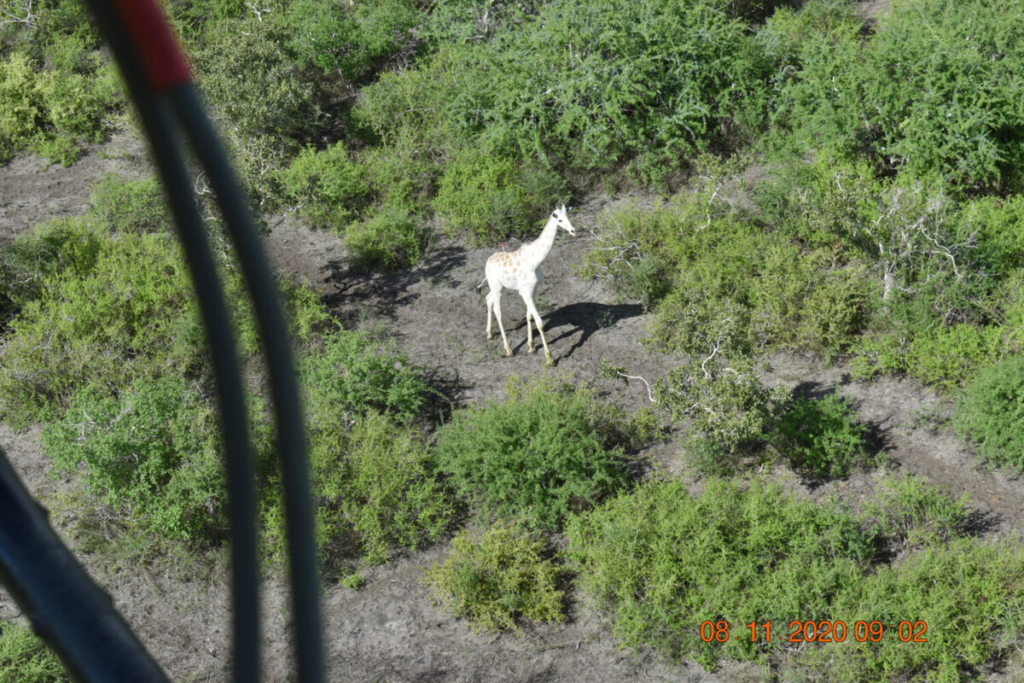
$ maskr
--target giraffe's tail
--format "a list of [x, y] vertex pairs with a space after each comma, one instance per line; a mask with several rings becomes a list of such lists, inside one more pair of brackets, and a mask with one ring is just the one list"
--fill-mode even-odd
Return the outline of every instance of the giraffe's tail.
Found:
[[483, 280], [474, 288], [479, 292], [487, 280], [486, 275]]

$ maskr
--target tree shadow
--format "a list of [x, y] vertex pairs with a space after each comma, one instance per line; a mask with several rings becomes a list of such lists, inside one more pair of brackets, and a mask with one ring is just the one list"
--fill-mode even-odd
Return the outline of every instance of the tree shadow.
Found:
[[[569, 358], [579, 348], [598, 330], [612, 327], [622, 320], [638, 316], [643, 313], [643, 307], [638, 304], [605, 304], [594, 302], [583, 302], [567, 305], [555, 310], [546, 316], [545, 331], [549, 346], [553, 346], [556, 342], [581, 332], [580, 338], [564, 353], [559, 354], [559, 359]], [[519, 330], [525, 327], [526, 321], [524, 317], [514, 330]], [[556, 336], [552, 336], [551, 332], [567, 327]]]
[[444, 368], [433, 367], [424, 369], [423, 378], [429, 389], [425, 411], [433, 425], [440, 425], [449, 421], [454, 410], [465, 403], [465, 392], [473, 385], [462, 380], [456, 367]]
[[369, 308], [381, 315], [393, 319], [399, 307], [409, 305], [421, 296], [410, 289], [419, 283], [426, 281], [432, 285], [456, 288], [462, 283], [451, 276], [451, 271], [465, 264], [466, 248], [450, 245], [433, 250], [419, 263], [411, 268], [397, 272], [383, 273], [372, 271], [347, 259], [336, 259], [329, 262], [323, 269], [327, 274], [324, 281], [334, 287], [334, 291], [322, 297], [322, 302], [332, 310], [341, 312], [341, 319], [358, 317], [360, 311]]

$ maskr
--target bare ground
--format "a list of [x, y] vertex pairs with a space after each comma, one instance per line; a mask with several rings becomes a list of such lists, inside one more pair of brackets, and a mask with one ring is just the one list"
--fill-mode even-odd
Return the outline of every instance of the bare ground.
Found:
[[[495, 248], [471, 249], [446, 241], [436, 244], [423, 263], [410, 271], [386, 276], [370, 276], [350, 270], [341, 242], [332, 234], [311, 232], [293, 219], [278, 220], [265, 242], [277, 269], [318, 289], [339, 319], [373, 323], [388, 331], [415, 360], [434, 371], [438, 380], [463, 404], [501, 397], [507, 378], [549, 372], [591, 383], [608, 399], [630, 410], [650, 404], [644, 384], [601, 379], [598, 368], [603, 358], [649, 380], [660, 376], [680, 361], [648, 350], [639, 343], [648, 320], [637, 303], [618, 301], [604, 285], [575, 275], [582, 256], [591, 245], [586, 235], [602, 211], [631, 199], [594, 197], [572, 217], [582, 236], [574, 241], [561, 234], [544, 266], [545, 279], [538, 298], [556, 368], [545, 370], [542, 353], [526, 354], [523, 304], [513, 292], [504, 296], [505, 323], [515, 355], [505, 358], [499, 338], [486, 340], [484, 297], [473, 288], [482, 278], [484, 261]], [[620, 651], [600, 617], [584, 604], [574, 604], [566, 626], [530, 629], [524, 638], [475, 636], [464, 623], [434, 609], [418, 579], [424, 568], [445, 554], [440, 546], [365, 572], [368, 582], [359, 592], [333, 585], [325, 590], [326, 640], [332, 680], [379, 681], [684, 681], [765, 681], [771, 674], [751, 665], [728, 664], [710, 675], [691, 662], [672, 666], [650, 652]], [[835, 390], [850, 398], [894, 467], [971, 496], [981, 521], [977, 532], [989, 538], [1019, 535], [1024, 527], [1024, 488], [1018, 479], [976, 469], [970, 451], [946, 429], [932, 426], [927, 417], [949, 413], [941, 397], [909, 380], [885, 379], [868, 383], [850, 382], [842, 366], [825, 368], [812, 360], [787, 355], [773, 358], [765, 382], [783, 382], [813, 396]], [[193, 568], [152, 572], [136, 565], [115, 566], [80, 551], [81, 559], [98, 577], [145, 644], [176, 681], [225, 681], [228, 659], [228, 607], [222, 559], [213, 561], [199, 578]], [[34, 158], [20, 157], [0, 171], [0, 234], [12, 235], [57, 213], [78, 213], [86, 207], [90, 186], [109, 172], [133, 173], [140, 147], [126, 138], [113, 158], [97, 147], [70, 169], [49, 168]], [[43, 500], [59, 500], [75, 488], [69, 480], [51, 477], [37, 427], [19, 433], [0, 425], [0, 445], [33, 492]], [[291, 679], [286, 591], [278, 571], [265, 582], [264, 597], [266, 680]], [[839, 481], [816, 486], [789, 475], [789, 487], [818, 499], [833, 493], [855, 504], [873, 489], [879, 473], [865, 470]], [[671, 472], [685, 474], [676, 443], [665, 443], [641, 455]], [[74, 512], [65, 505], [58, 530], [78, 549]], [[18, 616], [17, 606], [0, 592], [0, 620]], [[989, 681], [1009, 681], [1017, 673], [991, 674]]]

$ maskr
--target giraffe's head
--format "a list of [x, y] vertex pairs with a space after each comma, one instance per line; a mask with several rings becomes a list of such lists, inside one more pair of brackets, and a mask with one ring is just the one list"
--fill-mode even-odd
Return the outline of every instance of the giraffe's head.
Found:
[[574, 227], [570, 222], [565, 204], [555, 208], [555, 210], [551, 215], [551, 220], [556, 222], [558, 226], [564, 229], [571, 236], [576, 237], [576, 232]]

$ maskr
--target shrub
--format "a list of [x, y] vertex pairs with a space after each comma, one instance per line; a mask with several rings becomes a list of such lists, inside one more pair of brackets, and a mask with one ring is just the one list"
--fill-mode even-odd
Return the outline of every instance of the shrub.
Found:
[[467, 234], [477, 243], [484, 243], [516, 234], [530, 233], [537, 222], [543, 218], [565, 191], [564, 182], [552, 171], [537, 161], [521, 160], [494, 152], [489, 153], [473, 148], [468, 148], [449, 163], [441, 179], [433, 206], [448, 235]]
[[899, 542], [913, 546], [927, 546], [944, 544], [964, 535], [970, 513], [968, 496], [965, 492], [959, 499], [954, 499], [942, 488], [927, 484], [919, 476], [887, 476], [877, 489], [874, 497], [865, 506], [864, 511], [879, 522], [881, 532]]
[[794, 468], [805, 471], [815, 477], [841, 477], [846, 475], [854, 463], [866, 454], [865, 427], [856, 421], [856, 412], [837, 394], [831, 394], [820, 400], [794, 398], [780, 411], [772, 437], [775, 446]]
[[329, 227], [342, 234], [347, 225], [361, 215], [370, 193], [363, 165], [354, 161], [343, 143], [337, 143], [320, 152], [310, 147], [304, 149], [281, 175], [281, 183], [284, 191], [291, 201], [301, 206], [300, 213], [314, 227]]
[[359, 223], [352, 224], [347, 231], [345, 243], [352, 253], [356, 264], [364, 268], [384, 270], [392, 270], [413, 265], [421, 258], [426, 246], [427, 235], [422, 227], [418, 226], [416, 217], [410, 214], [406, 208], [400, 205], [385, 204], [377, 209], [369, 219]]
[[689, 655], [710, 669], [720, 657], [762, 660], [777, 644], [736, 637], [724, 642], [703, 642], [700, 635], [702, 621], [727, 621], [735, 630], [752, 621], [789, 624], [791, 620], [816, 620], [831, 617], [837, 593], [862, 581], [863, 565], [873, 552], [871, 535], [860, 530], [855, 519], [835, 506], [820, 506], [798, 500], [765, 481], [754, 480], [747, 486], [712, 478], [701, 493], [693, 497], [679, 481], [654, 481], [591, 512], [573, 517], [567, 526], [569, 553], [579, 570], [578, 585], [611, 614], [615, 636], [626, 646], [651, 646], [674, 660]]
[[[567, 0], [518, 9], [496, 8], [498, 28], [492, 40], [439, 42], [437, 52], [401, 74], [387, 74], [365, 91], [356, 115], [385, 140], [392, 140], [409, 130], [428, 146], [449, 151], [480, 139], [487, 141], [480, 149], [499, 147], [582, 171], [616, 168], [635, 160], [638, 174], [647, 179], [664, 178], [679, 170], [694, 152], [757, 131], [764, 123], [767, 99], [764, 80], [769, 66], [743, 22], [728, 17], [724, 0], [706, 0], [681, 4], [603, 0], [597, 3]], [[453, 10], [466, 19], [449, 24], [460, 34], [472, 23], [476, 7], [467, 4]]]
[[236, 133], [236, 138], [242, 142], [265, 134], [284, 141], [293, 140], [316, 128], [320, 121], [320, 114], [311, 84], [298, 76], [297, 70], [283, 47], [290, 37], [288, 30], [272, 22], [251, 18], [239, 20], [228, 19], [211, 24], [204, 38], [205, 45], [194, 53], [199, 85], [206, 97]]
[[28, 683], [63, 683], [70, 680], [63, 666], [58, 658], [30, 629], [20, 625], [5, 621], [0, 623], [0, 679]]
[[95, 217], [110, 231], [137, 232], [166, 232], [172, 228], [172, 218], [161, 186], [156, 177], [130, 181], [111, 173], [93, 188], [90, 199], [92, 204], [90, 214]]
[[[367, 563], [375, 564], [386, 561], [393, 546], [416, 550], [421, 544], [434, 540], [447, 528], [453, 513], [453, 504], [449, 495], [432, 475], [429, 449], [416, 431], [376, 412], [371, 412], [350, 427], [340, 423], [330, 427], [322, 424], [311, 436], [311, 461], [314, 494], [317, 499], [317, 535], [329, 568], [334, 569], [354, 544]], [[273, 516], [283, 515], [283, 509], [274, 509]]]
[[[170, 235], [126, 235], [114, 240], [97, 236], [99, 248], [89, 270], [77, 273], [55, 272], [42, 280], [39, 297], [25, 305], [18, 317], [11, 322], [8, 342], [0, 354], [3, 359], [0, 386], [6, 416], [16, 422], [58, 414], [76, 389], [87, 384], [110, 387], [114, 392], [130, 385], [137, 377], [191, 374], [200, 368], [202, 341], [201, 324], [192, 306], [190, 280]], [[88, 232], [88, 228], [76, 227], [74, 233]], [[96, 238], [85, 238], [89, 245]]]
[[782, 386], [771, 389], [764, 387], [753, 373], [753, 365], [746, 361], [738, 361], [731, 366], [724, 366], [715, 359], [704, 361], [696, 360], [670, 371], [665, 380], [658, 384], [658, 398], [677, 421], [686, 418], [692, 419], [692, 430], [697, 440], [698, 456], [714, 456], [723, 466], [752, 451], [761, 448], [764, 438], [774, 427], [779, 406], [788, 400], [789, 390]]
[[113, 65], [97, 67], [94, 72], [85, 74], [68, 71], [41, 70], [23, 53], [15, 52], [0, 62], [0, 162], [6, 162], [14, 151], [29, 148], [48, 156], [51, 162], [58, 162], [66, 166], [74, 162], [80, 153], [79, 141], [83, 139], [92, 142], [100, 142], [108, 130], [106, 122], [109, 110], [118, 108], [122, 100]]
[[1015, 73], [1022, 60], [1019, 22], [1005, 21], [1013, 3], [913, 0], [894, 7], [865, 41], [855, 23], [842, 22], [829, 31], [806, 41], [799, 49], [800, 71], [782, 88], [781, 117], [807, 147], [846, 157], [864, 153], [875, 165], [919, 178], [941, 174], [966, 187], [989, 186], [1000, 181], [1016, 184], [1024, 132], [1019, 108], [998, 95], [1003, 91], [1008, 74]]
[[[14, 293], [15, 298], [23, 297], [19, 314], [9, 322], [9, 334], [0, 356], [0, 414], [15, 423], [56, 418], [64, 411], [72, 394], [85, 385], [103, 386], [116, 395], [138, 379], [170, 376], [195, 378], [207, 370], [204, 334], [190, 278], [175, 238], [167, 234], [139, 233], [104, 234], [91, 225], [95, 220], [89, 215], [75, 219], [58, 219], [24, 240], [24, 254], [32, 254], [33, 265], [45, 266], [35, 282]], [[239, 272], [223, 252], [217, 252], [224, 270], [225, 300], [234, 304], [232, 316], [242, 355], [252, 355], [259, 351], [257, 334]], [[294, 332], [310, 332], [323, 324], [326, 314], [321, 304], [308, 295], [285, 297]]]
[[307, 403], [313, 427], [317, 429], [335, 429], [373, 410], [395, 417], [398, 421], [407, 422], [421, 416], [426, 406], [430, 390], [423, 378], [422, 370], [411, 363], [406, 355], [399, 351], [393, 339], [386, 343], [375, 341], [368, 332], [339, 330], [327, 337], [322, 351], [311, 353], [303, 365], [303, 383], [308, 392]]
[[[964, 539], [943, 546], [911, 553], [901, 566], [880, 568], [877, 574], [841, 593], [834, 605], [834, 616], [848, 623], [880, 621], [886, 627], [885, 636], [875, 643], [870, 637], [861, 643], [849, 636], [845, 642], [827, 644], [807, 659], [806, 667], [814, 676], [841, 683], [868, 681], [920, 680], [957, 682], [975, 680], [978, 669], [1002, 658], [1021, 643], [1019, 631], [1014, 634], [1011, 619], [1020, 615], [1020, 578], [1024, 569], [1024, 552], [1006, 544], [990, 545]], [[898, 625], [908, 621], [926, 642], [903, 642], [888, 624]], [[928, 629], [922, 633], [922, 622]]]
[[1019, 428], [1024, 417], [1024, 356], [1013, 355], [982, 369], [975, 380], [964, 388], [963, 397], [954, 419], [955, 426], [960, 435], [974, 443], [978, 453], [991, 466], [1005, 466], [1018, 471], [1024, 470], [1024, 435]]
[[76, 392], [64, 417], [44, 427], [42, 444], [59, 472], [80, 472], [88, 489], [116, 511], [120, 518], [162, 538], [192, 541], [208, 540], [224, 526], [223, 507], [224, 493], [214, 408], [181, 378], [170, 377], [153, 380], [138, 380], [118, 397], [92, 384]]
[[453, 539], [448, 560], [429, 568], [422, 579], [432, 590], [434, 603], [458, 616], [466, 618], [474, 632], [511, 630], [522, 633], [517, 621], [524, 619], [539, 622], [560, 622], [564, 620], [564, 595], [558, 587], [561, 571], [551, 560], [543, 559], [544, 544], [509, 523], [499, 523], [475, 540], [464, 530]]
[[25, 304], [40, 297], [44, 291], [44, 284], [50, 276], [59, 272], [80, 277], [88, 273], [94, 266], [101, 248], [101, 238], [79, 220], [59, 218], [36, 227], [32, 233], [22, 235], [5, 245], [0, 251], [0, 302], [4, 302], [0, 310], [0, 319], [5, 323]]
[[338, 72], [348, 81], [362, 80], [388, 58], [411, 45], [413, 41], [411, 30], [419, 24], [422, 16], [412, 0], [375, 0], [348, 5], [319, 2], [315, 0], [300, 0], [290, 5], [286, 21], [294, 27], [294, 35], [288, 44], [300, 61], [313, 64], [325, 73]]
[[504, 518], [523, 517], [533, 525], [548, 529], [557, 528], [566, 514], [593, 506], [603, 497], [623, 488], [629, 477], [623, 466], [623, 444], [628, 442], [625, 420], [620, 413], [598, 403], [585, 387], [559, 386], [549, 379], [528, 386], [514, 380], [508, 384], [506, 401], [458, 411], [437, 433], [436, 454], [439, 469], [449, 475], [451, 483], [460, 495], [480, 506], [484, 512], [492, 512]]

